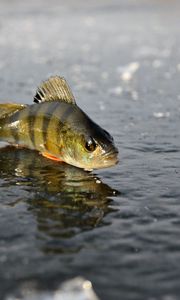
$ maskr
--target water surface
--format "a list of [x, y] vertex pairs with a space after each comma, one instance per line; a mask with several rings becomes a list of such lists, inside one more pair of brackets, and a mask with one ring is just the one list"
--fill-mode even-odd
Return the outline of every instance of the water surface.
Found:
[[41, 290], [54, 289], [63, 281], [79, 275], [83, 276], [92, 282], [99, 297], [103, 300], [155, 300], [179, 299], [180, 255], [180, 122], [180, 92], [179, 88], [180, 76], [179, 1], [107, 1], [52, 1], [50, 7], [48, 1], [33, 1], [29, 3], [16, 0], [12, 2], [2, 1], [0, 12], [0, 99], [4, 102], [12, 101], [30, 104], [38, 84], [52, 74], [63, 75], [71, 86], [79, 106], [93, 119], [113, 135], [119, 150], [120, 163], [113, 168], [88, 172], [70, 166], [49, 161], [33, 151], [9, 147], [0, 150], [0, 299], [9, 293], [15, 293], [23, 284], [31, 284]]

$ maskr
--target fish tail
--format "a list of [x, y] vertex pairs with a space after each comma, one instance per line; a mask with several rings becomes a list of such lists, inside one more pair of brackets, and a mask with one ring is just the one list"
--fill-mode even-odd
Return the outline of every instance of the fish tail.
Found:
[[0, 121], [2, 121], [6, 119], [6, 118], [19, 111], [25, 108], [28, 105], [21, 104], [10, 103], [6, 104], [0, 104]]
[[17, 112], [25, 108], [27, 106], [22, 104], [9, 103], [7, 104], [0, 104], [0, 141], [7, 141], [11, 140], [11, 133], [9, 129], [8, 130], [7, 125], [9, 122], [9, 117], [10, 117]]

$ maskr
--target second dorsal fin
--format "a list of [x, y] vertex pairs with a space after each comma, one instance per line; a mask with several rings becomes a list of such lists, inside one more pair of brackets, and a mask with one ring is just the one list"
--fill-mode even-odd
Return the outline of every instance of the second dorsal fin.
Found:
[[34, 102], [39, 103], [47, 101], [58, 101], [56, 100], [62, 101], [73, 104], [76, 104], [75, 99], [66, 81], [63, 77], [56, 76], [52, 76], [47, 80], [43, 82], [42, 83], [38, 88], [35, 96], [34, 97]]

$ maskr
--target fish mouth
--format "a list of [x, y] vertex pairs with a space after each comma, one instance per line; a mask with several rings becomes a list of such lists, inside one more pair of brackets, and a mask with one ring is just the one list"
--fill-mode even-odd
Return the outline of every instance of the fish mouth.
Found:
[[107, 152], [103, 154], [104, 160], [104, 167], [109, 167], [115, 165], [119, 162], [118, 153], [118, 149], [115, 147], [112, 148]]

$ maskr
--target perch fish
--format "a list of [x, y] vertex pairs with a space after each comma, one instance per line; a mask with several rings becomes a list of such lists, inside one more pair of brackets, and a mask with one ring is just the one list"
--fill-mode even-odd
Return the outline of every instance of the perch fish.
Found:
[[45, 157], [58, 161], [62, 161], [77, 167], [87, 170], [109, 167], [115, 165], [118, 161], [118, 151], [114, 144], [112, 136], [89, 118], [77, 105], [74, 97], [66, 81], [63, 77], [53, 76], [39, 86], [34, 97], [34, 104], [30, 105], [20, 104], [0, 104], [0, 140], [5, 141], [15, 146], [24, 147], [38, 151]]

